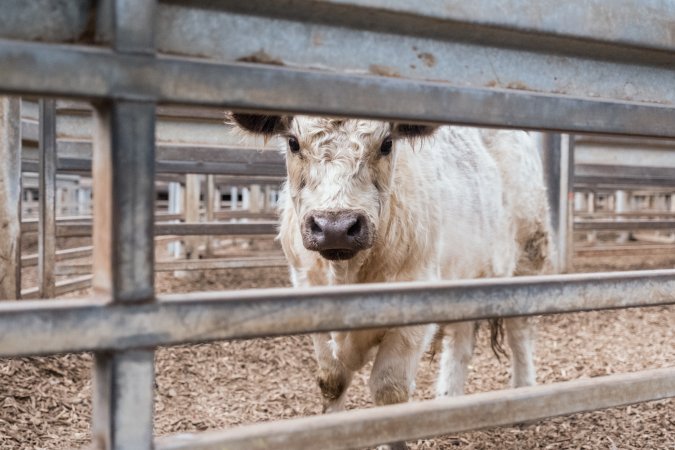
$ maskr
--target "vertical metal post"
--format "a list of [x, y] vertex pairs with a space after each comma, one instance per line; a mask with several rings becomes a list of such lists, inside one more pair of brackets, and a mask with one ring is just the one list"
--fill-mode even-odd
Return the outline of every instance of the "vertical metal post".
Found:
[[[96, 131], [93, 159], [94, 215], [94, 291], [114, 303], [125, 304], [154, 301], [154, 267], [155, 133], [155, 103], [151, 100], [124, 101], [96, 105]], [[95, 354], [93, 401], [93, 444], [103, 450], [151, 450], [153, 446], [153, 420], [154, 352], [151, 348], [116, 352], [99, 352]], [[154, 29], [155, 1], [113, 0], [111, 23], [106, 24], [113, 32], [115, 50], [122, 53], [154, 54]]]
[[565, 169], [564, 180], [565, 188], [564, 205], [561, 206], [565, 212], [564, 223], [565, 229], [564, 244], [560, 244], [566, 248], [565, 257], [562, 261], [562, 265], [564, 272], [572, 272], [573, 268], [574, 242], [573, 238], [574, 214], [574, 206], [573, 202], [574, 192], [575, 164], [574, 153], [575, 143], [574, 136], [566, 134], [561, 137], [561, 147], [566, 150], [566, 154], [563, 153], [564, 162], [560, 164], [563, 164]]
[[556, 249], [556, 255], [555, 268], [556, 272], [563, 273], [571, 270], [571, 258], [573, 250], [571, 244], [571, 222], [573, 214], [573, 188], [572, 183], [573, 167], [571, 163], [572, 153], [570, 148], [572, 140], [570, 136], [551, 133], [546, 133], [543, 137], [543, 147], [542, 158], [550, 212], [551, 226], [554, 234], [553, 239]]
[[[627, 194], [625, 190], [617, 190], [615, 193], [615, 213], [623, 213], [627, 212]], [[629, 234], [627, 231], [619, 232], [617, 239], [617, 243], [624, 243], [628, 240]], [[622, 221], [626, 219], [620, 216], [615, 218], [618, 221]]]
[[[215, 219], [215, 203], [216, 197], [215, 180], [213, 174], [209, 174], [206, 178], [206, 192], [207, 190], [206, 199], [206, 222], [213, 222]], [[206, 244], [206, 253], [210, 256], [214, 255], [215, 245], [215, 241], [213, 236], [208, 236]]]
[[21, 283], [20, 248], [21, 226], [21, 102], [19, 97], [0, 97], [0, 300], [18, 299], [20, 297]]
[[39, 208], [38, 231], [38, 274], [40, 298], [52, 298], [56, 296], [55, 285], [56, 224], [56, 199], [55, 195], [56, 183], [56, 165], [57, 161], [56, 146], [56, 105], [54, 99], [42, 99], [39, 103], [39, 124], [40, 128], [39, 153]]
[[230, 189], [230, 199], [231, 197], [230, 205], [230, 209], [233, 211], [237, 210], [238, 196], [238, 190], [236, 186], [231, 186]]
[[[185, 218], [186, 222], [191, 223], [199, 222], [200, 216], [199, 212], [200, 208], [201, 180], [201, 175], [193, 174], [188, 174], [186, 177], [185, 200]], [[187, 259], [197, 259], [198, 255], [198, 247], [203, 241], [202, 237], [189, 236], [185, 238], [185, 253]]]
[[241, 209], [246, 211], [250, 211], [250, 192], [249, 188], [245, 187], [243, 188], [242, 189], [242, 202]]
[[266, 212], [272, 209], [272, 190], [271, 186], [268, 185], [264, 187], [264, 193], [262, 209]]
[[215, 210], [216, 198], [216, 192], [214, 176], [215, 175], [209, 174], [206, 180], [207, 191], [206, 208], [206, 220], [211, 223], [215, 218], [214, 214]]
[[[169, 205], [169, 214], [183, 214], [183, 200], [182, 185], [177, 182], [170, 182], [168, 187]], [[175, 258], [180, 258], [182, 251], [182, 246], [181, 241], [179, 240], [169, 243], [169, 253]], [[172, 221], [172, 222], [177, 223], [181, 219]]]
[[251, 213], [259, 213], [261, 210], [261, 185], [251, 185], [250, 190], [250, 209]]
[[[588, 197], [587, 208], [586, 212], [591, 215], [595, 212], [596, 196], [594, 190], [587, 193]], [[597, 231], [589, 231], [586, 238], [588, 242], [592, 243], [596, 243]]]
[[[102, 106], [97, 109], [97, 136], [94, 154], [94, 288], [96, 293], [118, 303], [154, 301], [154, 242], [153, 231], [154, 209], [154, 119], [155, 105], [151, 103], [123, 101]], [[96, 354], [93, 428], [95, 439], [103, 450], [152, 449], [153, 409], [152, 394], [154, 382], [154, 353], [151, 349], [121, 352]]]

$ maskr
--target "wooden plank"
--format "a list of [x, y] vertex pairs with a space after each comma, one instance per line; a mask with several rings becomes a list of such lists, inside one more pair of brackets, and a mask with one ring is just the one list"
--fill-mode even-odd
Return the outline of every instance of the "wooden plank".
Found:
[[426, 438], [440, 435], [521, 423], [552, 417], [661, 399], [675, 396], [675, 368], [663, 368], [633, 373], [570, 381], [553, 384], [490, 392], [457, 397], [363, 409], [316, 416], [250, 425], [227, 430], [164, 437], [157, 440], [156, 450], [290, 450], [316, 448], [316, 443], [321, 443], [321, 450], [337, 450], [369, 447], [383, 443]]
[[0, 259], [2, 266], [2, 274], [0, 278], [0, 300], [16, 299], [20, 297], [21, 277], [20, 267], [21, 211], [21, 142], [20, 113], [21, 103], [19, 97], [0, 97], [0, 230]]

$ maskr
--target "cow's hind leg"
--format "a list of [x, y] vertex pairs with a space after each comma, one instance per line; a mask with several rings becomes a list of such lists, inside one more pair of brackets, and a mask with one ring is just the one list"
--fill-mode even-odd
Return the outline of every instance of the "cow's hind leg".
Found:
[[536, 377], [533, 356], [534, 338], [534, 319], [523, 317], [503, 319], [508, 343], [512, 353], [511, 361], [512, 363], [512, 373], [511, 382], [513, 387], [517, 387], [530, 386], [536, 384]]
[[312, 334], [312, 337], [318, 367], [317, 380], [323, 399], [323, 413], [329, 413], [344, 410], [344, 405], [347, 389], [352, 379], [353, 372], [347, 368], [333, 357], [333, 351], [330, 344], [331, 338], [330, 334], [326, 333]]
[[464, 386], [467, 376], [468, 366], [474, 350], [475, 342], [475, 322], [462, 322], [444, 326], [444, 334], [442, 344], [442, 352], [439, 376], [437, 382], [437, 396], [457, 396], [464, 394]]
[[[373, 398], [377, 405], [384, 405], [407, 402], [414, 389], [416, 372], [421, 358], [436, 330], [436, 325], [426, 325], [392, 329], [387, 331], [381, 341], [373, 366], [370, 379], [370, 387]], [[378, 450], [400, 450], [408, 448], [404, 442], [397, 442], [378, 447]]]

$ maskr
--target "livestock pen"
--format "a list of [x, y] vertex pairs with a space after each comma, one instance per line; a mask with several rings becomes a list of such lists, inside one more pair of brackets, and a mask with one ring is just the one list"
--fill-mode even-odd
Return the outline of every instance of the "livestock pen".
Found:
[[[399, 285], [376, 285], [304, 290], [285, 289], [154, 295], [155, 120], [157, 104], [207, 105], [237, 110], [288, 112], [591, 133], [675, 138], [673, 44], [669, 33], [675, 10], [662, 2], [580, 2], [540, 2], [537, 8], [525, 1], [501, 2], [430, 2], [422, 12], [416, 2], [297, 0], [283, 3], [186, 1], [79, 1], [61, 9], [55, 0], [28, 3], [12, 2], [0, 20], [0, 89], [4, 94], [83, 98], [94, 101], [97, 131], [93, 142], [93, 297], [81, 300], [7, 301], [0, 303], [0, 356], [10, 357], [91, 351], [94, 355], [93, 443], [101, 448], [310, 448], [321, 441], [321, 448], [349, 448], [521, 422], [554, 416], [675, 396], [675, 369], [665, 368], [520, 389], [247, 426], [224, 431], [153, 438], [154, 352], [158, 346], [322, 331], [672, 304], [675, 272], [668, 270]], [[18, 179], [21, 169], [18, 99], [2, 99], [0, 202], [3, 224], [0, 248], [3, 265], [0, 299], [18, 298], [20, 224]], [[571, 207], [570, 153], [551, 139], [547, 162], [557, 243], [568, 242], [572, 230], [564, 218]]]

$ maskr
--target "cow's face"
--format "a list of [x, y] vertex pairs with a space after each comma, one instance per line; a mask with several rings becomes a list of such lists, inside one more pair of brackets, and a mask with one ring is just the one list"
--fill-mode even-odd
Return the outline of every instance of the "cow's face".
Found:
[[411, 125], [396, 125], [386, 122], [350, 119], [346, 120], [301, 116], [291, 118], [285, 117], [233, 114], [233, 118], [242, 128], [259, 133], [279, 136], [285, 151], [288, 177], [288, 188], [299, 222], [303, 245], [309, 250], [316, 251], [327, 260], [346, 260], [373, 246], [380, 224], [381, 213], [389, 200], [391, 191], [397, 150], [397, 141], [430, 133], [431, 127]]

